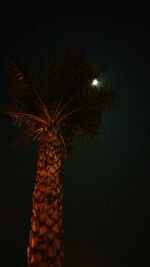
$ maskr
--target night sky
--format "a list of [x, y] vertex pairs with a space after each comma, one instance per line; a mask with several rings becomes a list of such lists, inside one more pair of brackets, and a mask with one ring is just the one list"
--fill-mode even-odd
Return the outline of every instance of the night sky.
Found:
[[[150, 266], [149, 253], [150, 249], [149, 228], [149, 221], [150, 159], [150, 104], [150, 78], [149, 74], [150, 66], [150, 48], [147, 6], [141, 8], [125, 6], [108, 8], [88, 4], [81, 6], [62, 6], [57, 3], [53, 6], [42, 6], [37, 4], [33, 7], [25, 6], [0, 8], [0, 105], [6, 103], [9, 98], [8, 80], [6, 70], [6, 65], [9, 58], [13, 56], [21, 56], [31, 63], [40, 79], [46, 71], [48, 54], [55, 53], [60, 59], [66, 48], [84, 47], [88, 55], [97, 64], [106, 63], [111, 66], [110, 74], [104, 78], [109, 83], [113, 81], [118, 82], [120, 86], [119, 93], [125, 104], [103, 114], [101, 135], [89, 142], [76, 141], [78, 153], [73, 159], [65, 159], [63, 164], [62, 177], [64, 183], [65, 239], [65, 267], [105, 267]], [[0, 119], [0, 149], [1, 153], [0, 170], [0, 201], [1, 205], [0, 226], [0, 266], [5, 266], [26, 267], [26, 251], [30, 226], [31, 204], [32, 194], [35, 178], [38, 143], [33, 143], [23, 149], [13, 149], [8, 146], [19, 135], [19, 131], [10, 119], [1, 114]]]

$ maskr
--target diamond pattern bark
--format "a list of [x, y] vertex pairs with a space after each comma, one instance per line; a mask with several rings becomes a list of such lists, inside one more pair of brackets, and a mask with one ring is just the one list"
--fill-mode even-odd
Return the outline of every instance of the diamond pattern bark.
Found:
[[59, 139], [55, 136], [49, 140], [47, 135], [45, 135], [42, 140], [40, 146], [37, 167], [37, 171], [36, 182], [34, 187], [33, 198], [33, 205], [31, 223], [31, 227], [29, 239], [29, 245], [27, 250], [28, 258], [28, 267], [62, 267], [63, 265], [64, 252], [63, 243], [63, 206], [62, 208], [63, 195], [61, 177], [61, 143]]

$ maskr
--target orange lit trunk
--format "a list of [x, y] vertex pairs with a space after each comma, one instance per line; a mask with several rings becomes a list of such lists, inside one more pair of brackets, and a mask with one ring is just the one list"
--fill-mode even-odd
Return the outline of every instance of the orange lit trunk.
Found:
[[33, 195], [33, 205], [31, 223], [31, 227], [29, 241], [29, 245], [27, 250], [28, 258], [28, 267], [62, 267], [63, 265], [64, 252], [63, 243], [63, 222], [62, 203], [63, 199], [62, 190], [62, 183], [60, 178], [61, 160], [61, 150], [60, 143], [59, 139], [55, 138], [50, 142], [44, 139], [40, 145], [37, 169], [36, 183], [35, 183]]

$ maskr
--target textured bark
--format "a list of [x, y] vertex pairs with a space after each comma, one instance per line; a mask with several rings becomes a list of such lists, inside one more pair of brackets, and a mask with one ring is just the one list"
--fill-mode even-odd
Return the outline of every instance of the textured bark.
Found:
[[33, 205], [31, 223], [31, 227], [29, 239], [29, 245], [27, 250], [28, 260], [28, 267], [62, 267], [63, 265], [64, 252], [63, 243], [63, 218], [62, 203], [63, 199], [62, 184], [60, 177], [61, 161], [61, 147], [60, 140], [55, 136], [51, 140], [45, 136], [41, 142], [39, 152], [37, 167], [37, 171], [36, 182], [34, 187], [33, 198]]

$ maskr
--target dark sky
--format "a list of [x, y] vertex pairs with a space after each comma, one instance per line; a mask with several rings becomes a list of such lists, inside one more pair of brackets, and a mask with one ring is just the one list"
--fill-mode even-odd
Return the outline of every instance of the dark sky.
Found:
[[[105, 7], [87, 4], [83, 6], [61, 6], [57, 3], [53, 6], [43, 6], [41, 1], [41, 5], [16, 7], [1, 7], [0, 12], [0, 106], [8, 100], [8, 83], [6, 69], [7, 60], [13, 56], [21, 56], [32, 63], [39, 77], [44, 73], [49, 52], [63, 55], [64, 48], [73, 47], [85, 47], [89, 56], [96, 63], [106, 63], [111, 65], [111, 71], [107, 81], [117, 81], [120, 85], [120, 95], [126, 104], [103, 114], [103, 122], [102, 137], [98, 137], [89, 143], [77, 141], [78, 154], [75, 158], [64, 161], [62, 176], [64, 182], [65, 204], [65, 267], [105, 267], [150, 266], [149, 253], [150, 249], [149, 230], [149, 210], [150, 170], [149, 166], [150, 140], [149, 106], [150, 92], [150, 78], [149, 74], [150, 64], [148, 14], [146, 5], [141, 8], [128, 6], [116, 7]], [[17, 136], [18, 130], [7, 117], [1, 116], [0, 146], [1, 156], [0, 166], [1, 174], [0, 192], [1, 210], [0, 222], [1, 226], [0, 243], [0, 266], [6, 266], [24, 267], [26, 263], [26, 250], [30, 225], [31, 205], [32, 192], [35, 179], [36, 163], [38, 147], [36, 143], [19, 150], [9, 149], [9, 143]]]

